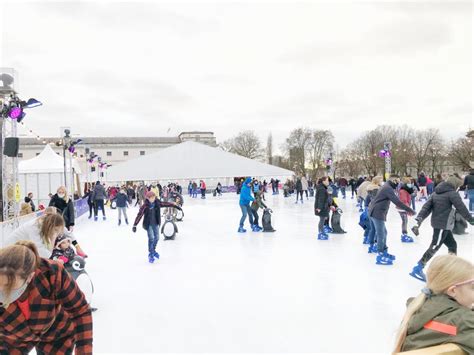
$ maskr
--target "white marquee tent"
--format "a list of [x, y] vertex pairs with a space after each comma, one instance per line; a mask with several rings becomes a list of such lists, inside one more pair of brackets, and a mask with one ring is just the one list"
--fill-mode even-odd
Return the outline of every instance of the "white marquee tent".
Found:
[[[64, 159], [53, 151], [50, 145], [46, 145], [41, 153], [37, 156], [31, 159], [19, 162], [19, 180], [22, 197], [32, 191], [36, 205], [48, 203], [49, 200], [48, 193], [54, 193], [59, 186], [64, 185]], [[77, 161], [72, 158], [72, 166], [75, 174], [80, 174], [81, 170]], [[70, 177], [69, 159], [66, 159], [66, 165], [69, 181]]]
[[208, 186], [212, 186], [213, 180], [217, 185], [217, 180], [222, 179], [221, 184], [233, 184], [233, 178], [246, 176], [257, 177], [274, 177], [281, 178], [293, 176], [294, 172], [275, 166], [263, 163], [234, 154], [226, 152], [221, 149], [191, 141], [187, 141], [164, 149], [158, 152], [119, 164], [108, 169], [106, 179], [110, 182], [135, 181], [185, 181], [191, 179], [204, 179], [208, 182]]

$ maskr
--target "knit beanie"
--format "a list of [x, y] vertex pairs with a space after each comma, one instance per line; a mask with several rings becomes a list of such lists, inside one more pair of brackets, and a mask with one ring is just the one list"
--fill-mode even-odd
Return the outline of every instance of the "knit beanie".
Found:
[[60, 249], [59, 247], [61, 243], [67, 240], [71, 242], [72, 242], [71, 238], [65, 236], [65, 235], [61, 235], [57, 237], [55, 243], [55, 247], [56, 249]]

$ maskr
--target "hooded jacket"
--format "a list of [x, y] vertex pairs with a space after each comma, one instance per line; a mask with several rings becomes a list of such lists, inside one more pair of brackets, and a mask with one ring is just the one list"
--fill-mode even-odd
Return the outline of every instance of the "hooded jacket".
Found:
[[[321, 183], [317, 185], [316, 189], [315, 204], [314, 203], [315, 215], [322, 217], [329, 217], [330, 203], [328, 190], [326, 186], [322, 183]], [[319, 209], [320, 211], [319, 213], [315, 210]]]
[[96, 184], [92, 193], [92, 199], [95, 201], [99, 200], [103, 200], [107, 199], [107, 195], [104, 186], [101, 184]]
[[244, 182], [241, 188], [239, 204], [245, 206], [245, 205], [249, 205], [250, 202], [254, 201], [254, 199], [251, 195], [251, 188], [247, 185], [251, 183], [252, 179], [249, 177], [247, 177]]
[[416, 219], [420, 223], [431, 214], [431, 226], [436, 229], [449, 230], [453, 230], [455, 219], [453, 207], [469, 222], [473, 221], [474, 219], [463, 202], [459, 194], [451, 184], [447, 182], [443, 182], [436, 187], [434, 193], [423, 206], [423, 207]]
[[[474, 312], [460, 304], [445, 294], [439, 294], [427, 299], [421, 308], [414, 314], [409, 322], [405, 341], [402, 347], [402, 351], [407, 351], [429, 347], [448, 343], [452, 343], [456, 344], [469, 354], [474, 354]], [[451, 334], [437, 330], [433, 330], [434, 327], [432, 321], [446, 325], [453, 331]], [[457, 333], [453, 336], [454, 331]]]
[[376, 196], [371, 202], [369, 206], [369, 216], [374, 218], [380, 220], [386, 221], [386, 217], [390, 206], [390, 202], [392, 202], [398, 207], [402, 210], [406, 211], [410, 213], [415, 214], [415, 212], [409, 207], [404, 204], [400, 200], [396, 195], [393, 187], [391, 181], [387, 181], [380, 189]]

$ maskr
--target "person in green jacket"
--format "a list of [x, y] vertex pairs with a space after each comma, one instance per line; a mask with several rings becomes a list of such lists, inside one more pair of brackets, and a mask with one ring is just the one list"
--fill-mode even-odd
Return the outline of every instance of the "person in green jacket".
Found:
[[434, 258], [427, 272], [427, 287], [423, 289], [421, 294], [410, 300], [398, 333], [394, 353], [415, 350], [448, 343], [452, 343], [457, 345], [469, 354], [474, 354], [474, 266], [471, 262], [453, 255], [445, 255]]

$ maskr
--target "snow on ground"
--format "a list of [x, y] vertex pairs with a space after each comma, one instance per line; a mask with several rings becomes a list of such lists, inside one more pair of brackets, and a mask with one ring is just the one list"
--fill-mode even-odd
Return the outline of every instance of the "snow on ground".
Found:
[[[158, 247], [161, 259], [153, 265], [147, 262], [147, 234], [140, 226], [134, 235], [130, 226], [117, 227], [117, 210], [106, 209], [108, 220], [95, 222], [82, 216], [76, 227], [76, 235], [89, 256], [87, 269], [95, 285], [94, 306], [100, 309], [94, 315], [94, 335], [95, 353], [182, 352], [309, 352], [388, 353], [392, 347], [394, 335], [403, 313], [406, 299], [417, 294], [424, 284], [407, 275], [430, 243], [432, 230], [428, 222], [423, 225], [420, 235], [413, 244], [401, 244], [400, 239], [400, 218], [392, 204], [387, 226], [389, 251], [398, 258], [393, 266], [375, 265], [375, 258], [362, 243], [362, 230], [357, 224], [359, 215], [352, 199], [339, 202], [344, 211], [343, 222], [348, 234], [331, 236], [329, 241], [317, 241], [317, 219], [313, 212], [313, 198], [295, 206], [293, 198], [267, 195], [267, 203], [273, 210], [275, 233], [237, 233], [240, 210], [236, 194], [231, 194], [218, 198], [210, 196], [205, 200], [186, 198], [184, 206], [185, 218], [178, 226], [180, 231], [175, 241], [163, 241], [161, 235]], [[469, 227], [470, 235], [456, 236], [460, 256], [473, 259], [473, 228]], [[127, 210], [132, 224], [137, 212], [136, 207]], [[439, 254], [448, 253], [444, 246]]]

